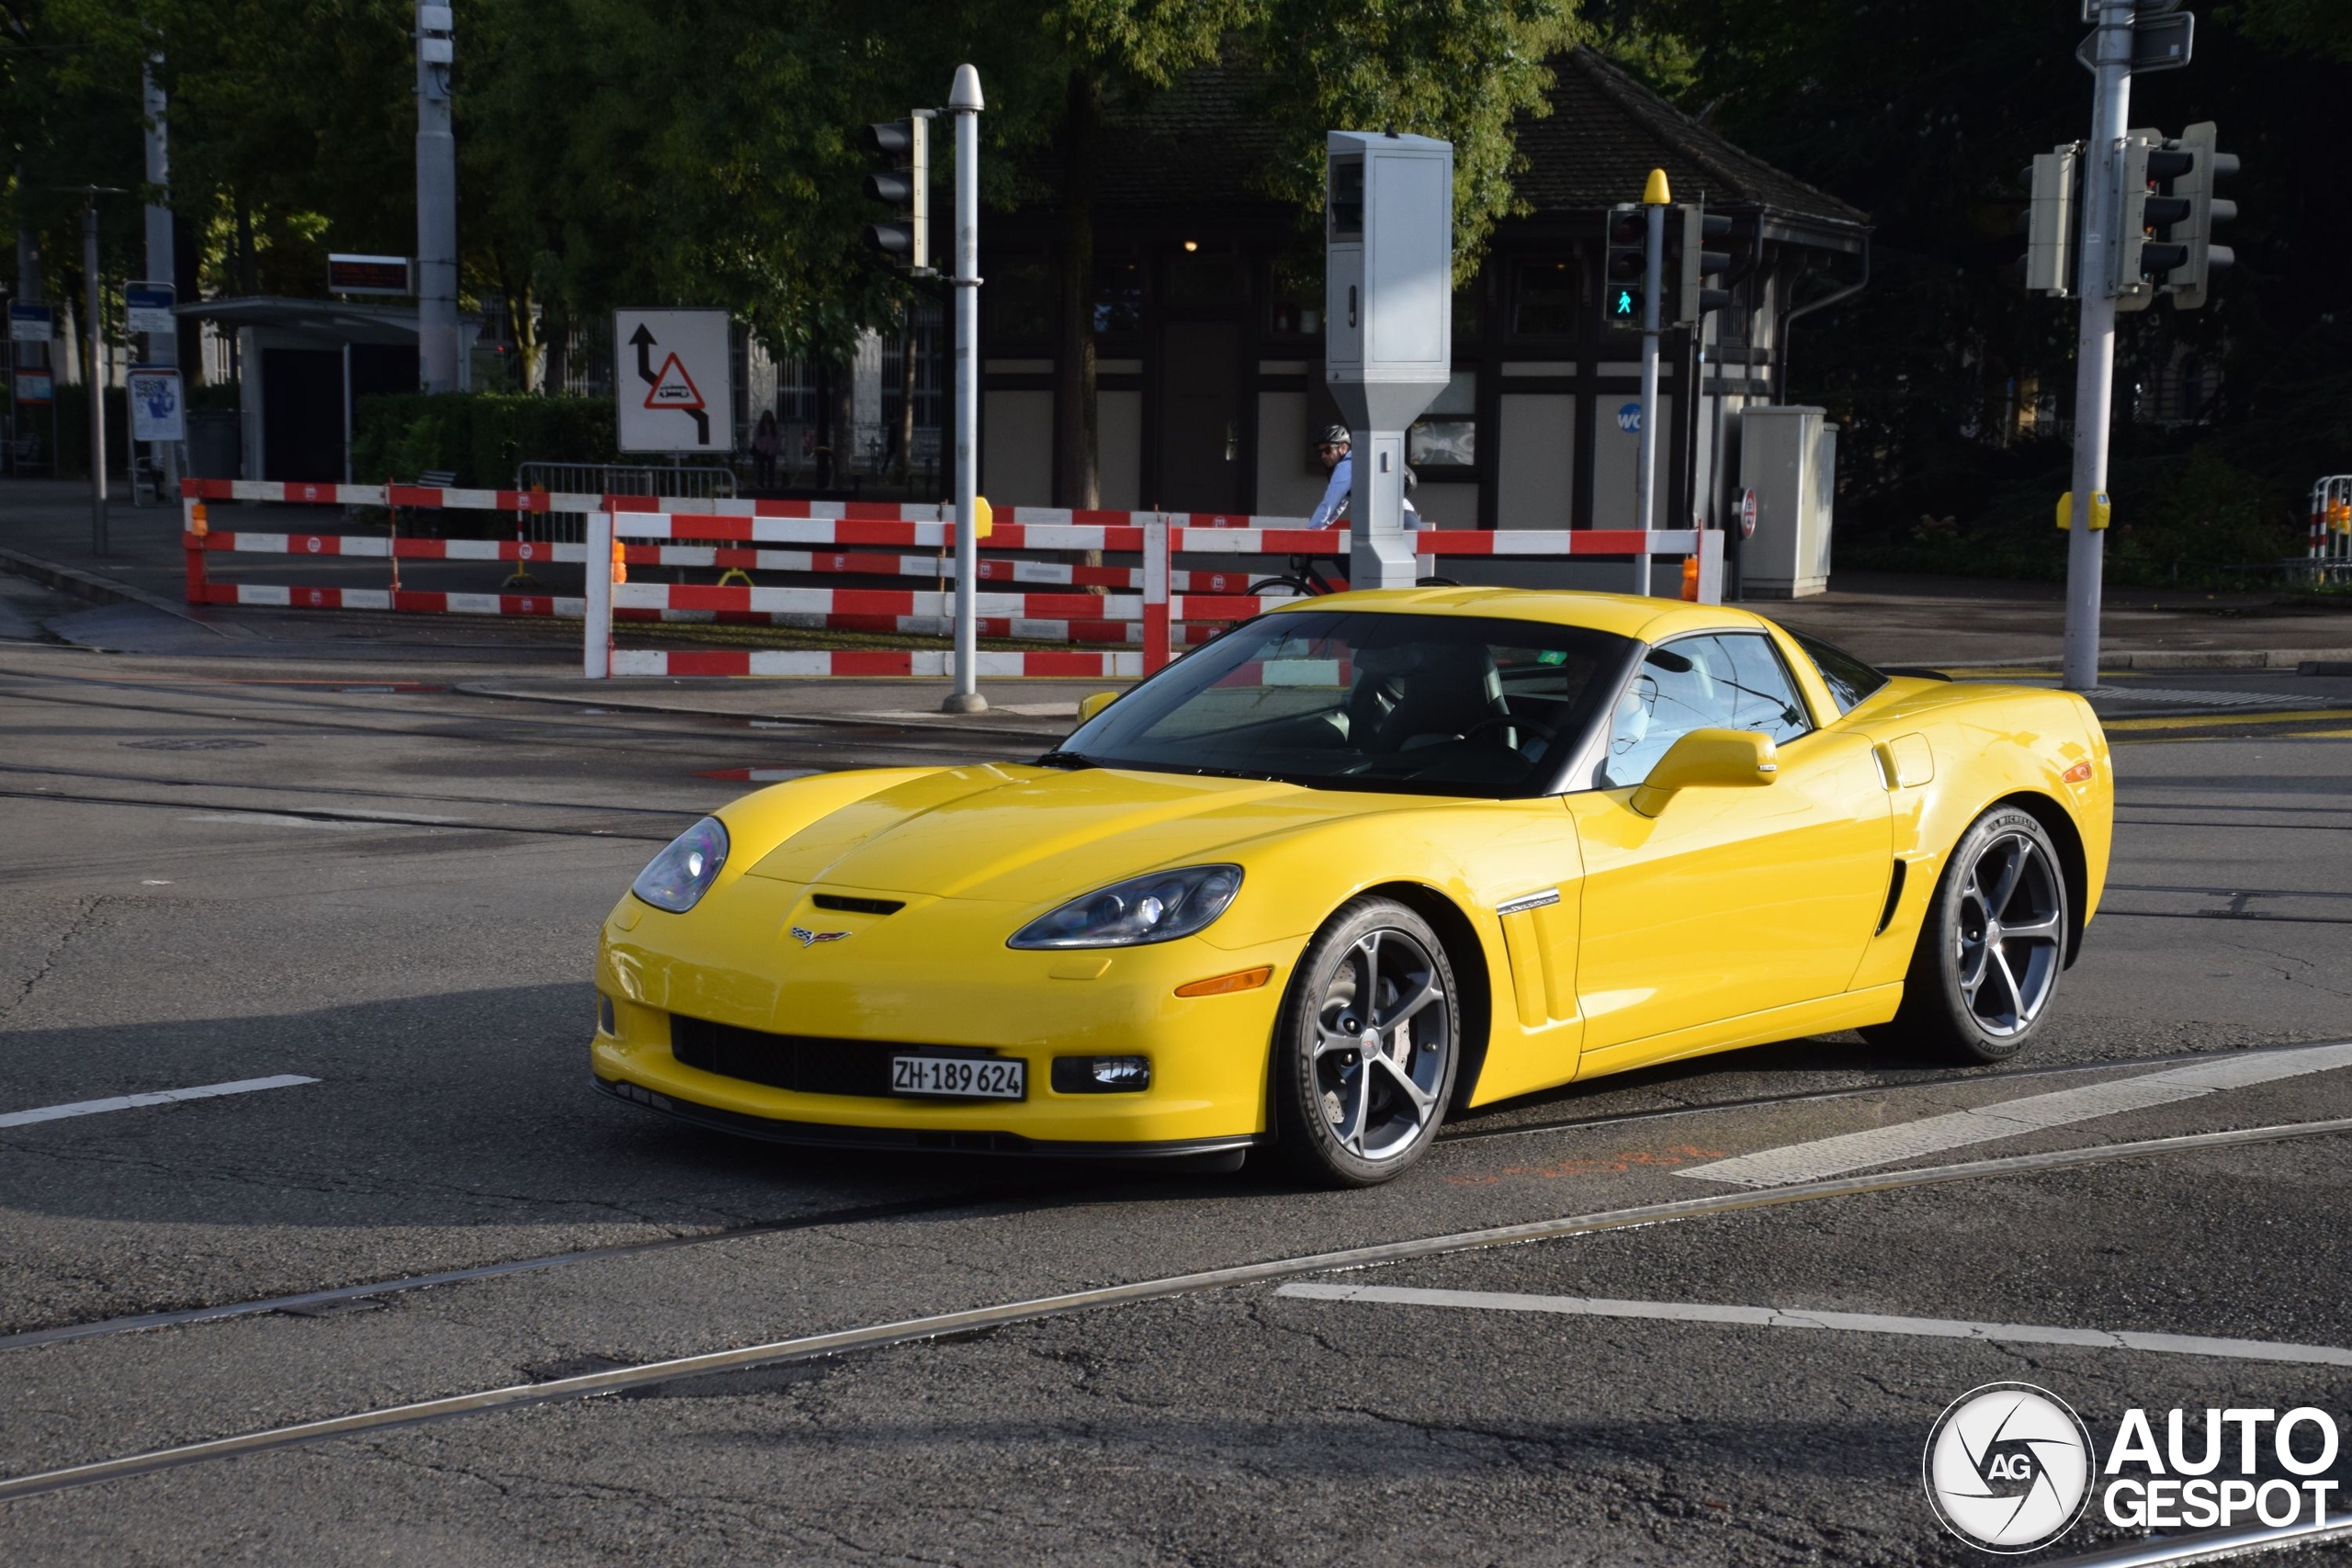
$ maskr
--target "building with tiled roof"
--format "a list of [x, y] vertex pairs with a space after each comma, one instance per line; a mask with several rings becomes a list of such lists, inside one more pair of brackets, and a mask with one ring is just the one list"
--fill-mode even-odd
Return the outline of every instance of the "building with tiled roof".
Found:
[[[1866, 275], [1867, 215], [1757, 158], [1669, 105], [1601, 57], [1580, 47], [1557, 59], [1549, 115], [1521, 120], [1515, 188], [1531, 210], [1498, 225], [1476, 279], [1456, 292], [1453, 384], [1418, 425], [1412, 442], [1419, 508], [1439, 525], [1546, 528], [1625, 525], [1633, 516], [1635, 435], [1624, 412], [1637, 392], [1640, 336], [1602, 321], [1600, 265], [1608, 209], [1639, 199], [1649, 170], [1664, 168], [1675, 197], [1740, 220], [1728, 307], [1662, 339], [1660, 525], [1724, 519], [1736, 494], [1740, 411], [1776, 391], [1792, 299], [1820, 299]], [[1320, 277], [1295, 276], [1317, 254], [1295, 209], [1269, 196], [1265, 171], [1285, 152], [1260, 102], [1263, 78], [1231, 66], [1193, 72], [1168, 94], [1114, 118], [1096, 154], [1095, 273], [1100, 505], [1295, 516], [1310, 511], [1325, 481], [1308, 437], [1339, 416], [1321, 383]], [[987, 220], [983, 336], [983, 486], [993, 501], [1070, 505], [1077, 498], [1055, 495], [1057, 234], [1051, 160], [1032, 170], [1030, 205]]]

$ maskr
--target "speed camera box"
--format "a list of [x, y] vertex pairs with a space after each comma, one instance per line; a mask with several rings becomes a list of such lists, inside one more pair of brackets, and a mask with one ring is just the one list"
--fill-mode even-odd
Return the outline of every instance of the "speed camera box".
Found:
[[1327, 377], [1334, 384], [1426, 386], [1431, 397], [1446, 384], [1451, 369], [1451, 242], [1453, 149], [1447, 141], [1396, 133], [1328, 132], [1329, 180], [1327, 209]]

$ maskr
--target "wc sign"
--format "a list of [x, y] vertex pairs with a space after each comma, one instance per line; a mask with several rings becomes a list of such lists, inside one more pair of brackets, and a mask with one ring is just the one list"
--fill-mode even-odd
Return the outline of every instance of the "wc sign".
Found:
[[625, 310], [616, 310], [615, 381], [617, 446], [624, 452], [725, 456], [732, 447], [734, 426], [728, 311], [717, 309]]

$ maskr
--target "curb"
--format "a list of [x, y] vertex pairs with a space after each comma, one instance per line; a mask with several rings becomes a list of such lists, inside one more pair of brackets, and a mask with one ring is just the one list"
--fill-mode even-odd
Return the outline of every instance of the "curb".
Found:
[[[2316, 649], [2239, 649], [2151, 650], [2101, 654], [2098, 662], [2101, 671], [2288, 669], [2302, 673], [2337, 673], [2339, 670], [2301, 670], [2306, 664], [2352, 665], [2352, 649], [2335, 648]], [[2047, 670], [2055, 668], [2061, 660], [2054, 657], [2000, 660], [1903, 660], [1897, 662], [1912, 667], [1938, 668]]]
[[2352, 652], [2339, 648], [2325, 649], [2278, 650], [2202, 650], [2151, 651], [2116, 655], [2112, 660], [2114, 668], [2142, 671], [2179, 670], [2294, 669], [2304, 663], [2352, 659]]
[[232, 634], [191, 615], [185, 605], [135, 586], [6, 548], [0, 548], [0, 569], [34, 580], [72, 595], [96, 604], [129, 603], [157, 610], [226, 639]]
[[[451, 689], [458, 694], [489, 698], [605, 708], [618, 711], [683, 715], [860, 729], [885, 728], [1008, 739], [1028, 742], [1053, 739], [1067, 732], [1067, 725], [1024, 728], [999, 728], [958, 722], [944, 716], [939, 720], [814, 715], [777, 712], [751, 713], [740, 710], [629, 700], [611, 695], [519, 691], [483, 682], [457, 683]], [[1076, 723], [1074, 710], [1069, 724]]]

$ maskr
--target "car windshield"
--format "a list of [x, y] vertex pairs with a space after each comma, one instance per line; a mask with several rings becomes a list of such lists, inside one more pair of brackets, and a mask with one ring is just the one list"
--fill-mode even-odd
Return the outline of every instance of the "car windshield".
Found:
[[1340, 611], [1300, 611], [1263, 616], [1194, 651], [1080, 728], [1052, 757], [1062, 763], [1273, 778], [1309, 785], [1497, 797], [1541, 794], [1553, 785], [1639, 647], [1629, 639], [1584, 628], [1516, 620]]
[[1888, 682], [1888, 675], [1829, 643], [1792, 631], [1790, 636], [1815, 663], [1841, 715], [1849, 711]]

